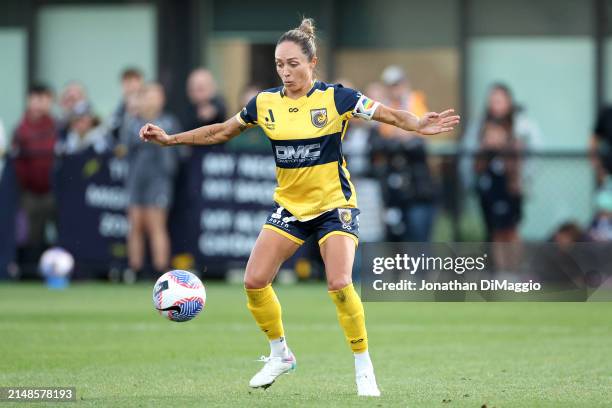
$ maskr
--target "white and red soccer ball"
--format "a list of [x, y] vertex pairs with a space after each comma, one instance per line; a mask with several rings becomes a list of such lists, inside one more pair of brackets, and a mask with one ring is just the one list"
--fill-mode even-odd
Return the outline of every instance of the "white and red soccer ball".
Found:
[[206, 294], [204, 286], [197, 276], [187, 271], [179, 270], [173, 270], [162, 275], [157, 281], [153, 290], [153, 303], [155, 308], [163, 316], [170, 320], [177, 322], [181, 322], [188, 321], [194, 318], [201, 312], [204, 307], [206, 299]]

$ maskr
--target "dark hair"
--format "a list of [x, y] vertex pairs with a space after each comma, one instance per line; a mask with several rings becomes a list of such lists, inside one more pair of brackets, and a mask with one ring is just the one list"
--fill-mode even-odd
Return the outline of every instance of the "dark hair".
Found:
[[53, 96], [53, 92], [51, 88], [45, 84], [41, 83], [35, 83], [30, 86], [28, 91], [28, 95], [40, 95], [45, 94], [43, 95]]
[[307, 57], [310, 62], [316, 55], [315, 31], [314, 20], [310, 18], [303, 18], [303, 19], [299, 27], [288, 31], [283, 34], [278, 41], [277, 44], [278, 45], [286, 41], [290, 41], [295, 43], [301, 47], [302, 51]]
[[487, 124], [495, 124], [503, 127], [509, 133], [511, 137], [514, 136], [514, 121], [516, 113], [520, 110], [514, 103], [512, 92], [506, 84], [499, 82], [495, 82], [490, 86], [488, 95], [490, 96], [494, 91], [502, 91], [510, 101], [510, 109], [508, 113], [502, 117], [496, 117], [492, 115], [489, 105], [489, 101], [487, 99], [487, 104], [485, 110], [484, 120], [481, 124], [480, 131], [480, 139], [482, 139], [485, 128]]
[[143, 76], [142, 72], [137, 68], [133, 67], [128, 67], [122, 71], [121, 78], [123, 80], [129, 79], [132, 78], [142, 78]]
[[491, 85], [490, 89], [490, 93], [496, 90], [499, 90], [505, 93], [509, 100], [513, 102], [513, 95], [511, 90], [507, 84], [500, 82], [496, 82]]
[[580, 225], [573, 221], [568, 221], [560, 225], [554, 235], [555, 236], [559, 234], [565, 234], [569, 235], [574, 242], [579, 242], [584, 240], [584, 233]]

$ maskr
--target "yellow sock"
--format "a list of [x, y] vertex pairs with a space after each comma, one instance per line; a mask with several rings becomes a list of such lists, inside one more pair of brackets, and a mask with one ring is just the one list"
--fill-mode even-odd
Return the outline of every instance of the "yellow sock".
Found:
[[361, 353], [367, 350], [368, 346], [367, 331], [366, 332], [364, 309], [361, 300], [356, 292], [352, 283], [339, 290], [328, 291], [329, 295], [335, 303], [339, 322], [343, 329], [346, 338], [351, 348], [354, 353]]
[[247, 307], [251, 312], [261, 330], [265, 333], [269, 340], [274, 340], [284, 336], [284, 331], [281, 318], [281, 305], [270, 283], [266, 287], [257, 289], [251, 289], [245, 288], [247, 299]]

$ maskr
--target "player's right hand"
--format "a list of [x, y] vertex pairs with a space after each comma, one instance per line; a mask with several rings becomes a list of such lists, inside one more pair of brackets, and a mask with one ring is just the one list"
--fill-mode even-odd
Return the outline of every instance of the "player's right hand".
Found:
[[139, 137], [146, 142], [150, 142], [149, 141], [162, 146], [167, 146], [171, 144], [173, 138], [166, 134], [166, 132], [161, 128], [157, 126], [150, 123], [146, 123], [140, 130], [139, 133]]

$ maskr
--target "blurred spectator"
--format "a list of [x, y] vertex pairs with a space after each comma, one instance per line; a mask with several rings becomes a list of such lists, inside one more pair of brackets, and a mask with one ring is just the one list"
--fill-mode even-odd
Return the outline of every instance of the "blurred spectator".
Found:
[[572, 221], [568, 221], [560, 225], [553, 235], [549, 240], [555, 243], [563, 250], [568, 250], [575, 243], [580, 242], [584, 242], [588, 240], [587, 236], [578, 223]]
[[[240, 136], [232, 139], [226, 144], [226, 147], [231, 150], [235, 150], [257, 152], [269, 152], [270, 146], [268, 139], [261, 127], [257, 126], [244, 130]], [[244, 106], [263, 89], [260, 85], [254, 84], [249, 84], [242, 90], [240, 100], [240, 106]]]
[[148, 236], [154, 268], [158, 274], [164, 272], [168, 268], [170, 253], [170, 245], [167, 227], [167, 215], [173, 194], [174, 177], [177, 167], [176, 150], [168, 149], [149, 143], [142, 143], [138, 137], [138, 130], [147, 122], [153, 123], [163, 128], [170, 134], [180, 131], [179, 123], [173, 115], [164, 112], [165, 96], [163, 87], [156, 83], [145, 84], [136, 99], [128, 100], [128, 109], [133, 108], [137, 109], [138, 117], [129, 119], [129, 123], [123, 127], [121, 137], [128, 150], [129, 171], [126, 183], [129, 198], [128, 211], [130, 230], [128, 238], [128, 248], [129, 266], [134, 273], [141, 274], [144, 266], [145, 236]]
[[[349, 125], [342, 142], [342, 151], [347, 161], [347, 167], [351, 175], [356, 177], [369, 175], [370, 169], [370, 136], [376, 124], [374, 121], [366, 121], [356, 118], [349, 120]], [[365, 88], [365, 95], [374, 100], [379, 101], [382, 96], [382, 92], [376, 93], [372, 84]], [[339, 79], [333, 82], [341, 85], [346, 88], [356, 89], [352, 82], [346, 79]]]
[[596, 194], [595, 199], [595, 214], [588, 231], [588, 235], [591, 240], [598, 242], [608, 242], [612, 241], [612, 179], [607, 178]]
[[6, 153], [7, 148], [6, 147], [6, 138], [4, 125], [2, 120], [0, 118], [0, 176], [2, 175], [2, 171], [4, 163], [4, 157]]
[[67, 130], [66, 138], [58, 144], [57, 152], [61, 154], [75, 154], [84, 151], [92, 146], [97, 153], [101, 153], [106, 149], [108, 144], [104, 130], [99, 126], [100, 122], [97, 116], [94, 115], [89, 104], [80, 104], [74, 108], [72, 116], [69, 121], [69, 126]]
[[522, 214], [522, 205], [521, 164], [521, 144], [513, 135], [508, 127], [509, 123], [491, 119], [482, 128], [480, 147], [476, 157], [475, 170], [477, 181], [477, 189], [487, 231], [488, 241], [503, 244], [494, 246], [494, 259], [496, 270], [500, 272], [510, 272], [515, 271], [517, 259], [520, 259], [518, 252], [520, 248], [518, 229]]
[[[494, 83], [490, 89], [485, 110], [482, 116], [470, 121], [460, 143], [461, 149], [460, 170], [464, 188], [471, 190], [475, 184], [473, 169], [474, 156], [479, 149], [484, 126], [491, 120], [499, 122], [510, 131], [515, 139], [520, 143], [524, 151], [529, 152], [542, 147], [542, 137], [538, 125], [529, 118], [524, 109], [515, 103], [512, 93], [509, 87], [501, 83]], [[523, 179], [528, 178], [530, 174], [528, 166], [523, 172]]]
[[521, 168], [520, 157], [522, 150], [521, 144], [512, 134], [508, 123], [491, 119], [483, 126], [480, 144], [475, 163], [475, 171], [477, 179], [477, 190], [489, 238], [493, 242], [518, 242], [518, 233], [517, 229], [522, 213], [522, 199]]
[[120, 137], [121, 128], [126, 122], [129, 116], [134, 116], [134, 110], [130, 113], [128, 109], [128, 101], [131, 97], [133, 102], [137, 98], [137, 94], [142, 88], [144, 81], [142, 72], [136, 68], [131, 67], [124, 70], [121, 75], [121, 80], [122, 98], [118, 106], [111, 116], [109, 122], [110, 134], [115, 141], [118, 141]]
[[185, 113], [183, 122], [187, 129], [195, 128], [215, 123], [226, 121], [227, 111], [224, 100], [217, 93], [216, 83], [211, 73], [207, 70], [199, 67], [190, 73], [187, 83], [187, 94], [191, 104], [189, 110]]
[[[569, 296], [580, 296], [575, 300], [579, 300], [581, 295], [580, 290], [585, 288], [585, 279], [589, 280], [593, 272], [583, 269], [585, 259], [581, 260], [584, 256], [589, 256], [587, 247], [575, 245], [581, 242], [588, 242], [588, 238], [579, 224], [573, 221], [567, 221], [560, 225], [548, 241], [555, 244], [539, 245], [534, 250], [528, 250], [529, 255], [525, 257], [529, 259], [525, 267], [531, 269], [531, 273], [542, 282], [553, 283], [557, 288], [566, 290]], [[590, 251], [595, 250], [595, 246], [590, 246]], [[596, 256], [596, 252], [591, 252], [590, 256]]]
[[[522, 203], [529, 171], [524, 160], [518, 157], [540, 146], [541, 140], [539, 129], [526, 115], [523, 109], [515, 103], [510, 89], [505, 84], [497, 83], [491, 86], [484, 115], [469, 125], [461, 143], [463, 154], [460, 165], [465, 188], [470, 189], [475, 187], [479, 195], [484, 218], [487, 236], [487, 241], [499, 241], [512, 242], [518, 240], [517, 227], [521, 219]], [[479, 162], [474, 165], [474, 158], [478, 154]]]
[[83, 105], [87, 104], [87, 94], [84, 87], [79, 82], [74, 81], [67, 84], [60, 96], [59, 104], [61, 108], [61, 116], [58, 122], [59, 138], [63, 140], [66, 137], [71, 118], [77, 109], [82, 109]]
[[6, 138], [4, 125], [2, 119], [0, 119], [0, 156], [3, 156], [6, 151]]
[[612, 107], [607, 107], [602, 110], [598, 116], [590, 143], [591, 162], [596, 172], [598, 184], [603, 183], [605, 178], [612, 173]]
[[54, 149], [57, 138], [56, 123], [51, 114], [53, 95], [51, 89], [44, 85], [34, 85], [29, 90], [27, 102], [27, 110], [16, 128], [12, 144], [12, 152], [15, 157], [15, 167], [20, 188], [20, 197], [21, 207], [25, 212], [29, 223], [26, 253], [27, 261], [36, 261], [47, 245], [46, 238], [46, 230], [48, 223], [54, 222], [54, 200], [51, 191], [51, 174], [54, 158]]
[[[425, 143], [423, 138], [390, 125], [380, 124], [378, 130], [380, 137], [372, 142], [373, 148], [374, 164], [383, 180], [383, 190], [387, 208], [386, 217], [388, 232], [388, 239], [392, 241], [425, 242], [430, 240], [434, 219], [437, 190], [429, 168]], [[404, 71], [399, 66], [389, 66], [383, 71], [381, 79], [385, 87], [382, 102], [393, 108], [411, 111], [420, 117], [427, 112], [423, 94], [412, 90]]]

